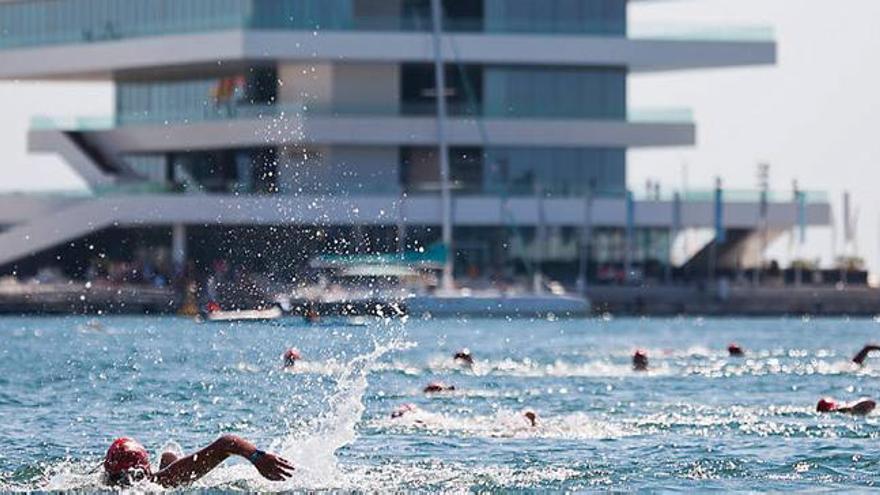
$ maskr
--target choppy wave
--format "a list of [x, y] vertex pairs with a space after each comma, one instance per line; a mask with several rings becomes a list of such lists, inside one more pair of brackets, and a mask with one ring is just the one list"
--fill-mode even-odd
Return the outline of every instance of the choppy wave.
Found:
[[532, 426], [529, 420], [523, 415], [523, 411], [499, 411], [490, 415], [476, 415], [470, 416], [432, 412], [422, 409], [416, 409], [398, 418], [387, 417], [371, 421], [367, 426], [390, 431], [425, 431], [430, 433], [493, 438], [532, 438], [555, 439], [601, 439], [618, 438], [637, 433], [636, 429], [610, 423], [605, 419], [582, 413], [576, 413], [547, 417], [539, 416], [536, 425]]
[[527, 358], [521, 360], [509, 359], [477, 362], [472, 368], [462, 367], [450, 359], [434, 358], [425, 366], [403, 361], [396, 361], [379, 365], [375, 371], [395, 372], [411, 376], [416, 376], [449, 373], [459, 373], [477, 376], [504, 376], [530, 378], [543, 377], [614, 377], [638, 375], [643, 376], [656, 376], [670, 374], [674, 370], [666, 363], [659, 363], [646, 373], [634, 373], [631, 363], [613, 362], [609, 360], [586, 361], [581, 363], [562, 360], [544, 363]]
[[[869, 365], [861, 367], [844, 358], [835, 358], [824, 351], [802, 356], [796, 351], [761, 352], [746, 358], [732, 358], [720, 353], [696, 353], [691, 350], [681, 353], [668, 353], [659, 357], [653, 357], [648, 372], [635, 372], [628, 360], [618, 355], [608, 356], [581, 362], [563, 359], [544, 362], [527, 358], [519, 360], [509, 358], [497, 360], [478, 361], [473, 367], [464, 367], [450, 359], [433, 357], [426, 365], [399, 360], [380, 364], [373, 370], [377, 372], [392, 372], [414, 377], [441, 374], [460, 374], [480, 377], [491, 376], [503, 376], [527, 378], [606, 377], [698, 376], [709, 378], [774, 375], [831, 375], [848, 374], [880, 377], [880, 367]], [[322, 372], [322, 364], [308, 370], [314, 372]]]
[[[152, 447], [171, 436], [192, 450], [223, 432], [239, 433], [292, 459], [297, 467], [296, 477], [285, 483], [267, 482], [244, 460], [229, 461], [192, 488], [217, 491], [338, 490], [383, 491], [432, 490], [457, 492], [529, 489], [571, 491], [598, 489], [663, 491], [704, 490], [807, 490], [820, 486], [847, 491], [872, 486], [880, 461], [872, 452], [880, 435], [880, 413], [859, 417], [814, 412], [815, 400], [827, 394], [845, 402], [876, 393], [873, 378], [880, 377], [880, 360], [875, 355], [862, 369], [849, 362], [850, 353], [875, 335], [876, 323], [853, 323], [844, 338], [811, 321], [790, 327], [772, 322], [759, 329], [749, 320], [736, 329], [747, 349], [746, 358], [730, 358], [723, 347], [692, 344], [712, 341], [707, 329], [685, 326], [651, 340], [650, 322], [610, 322], [608, 328], [586, 329], [562, 322], [537, 322], [525, 332], [499, 322], [474, 322], [460, 328], [441, 322], [417, 322], [404, 329], [260, 326], [197, 328], [178, 320], [108, 319], [91, 324], [87, 319], [39, 320], [10, 326], [0, 350], [0, 439], [11, 445], [0, 450], [0, 491], [101, 490], [99, 459], [109, 436], [128, 431]], [[461, 342], [470, 345], [478, 362], [469, 369], [452, 361], [449, 348]], [[630, 357], [637, 344], [649, 353], [652, 371], [640, 374], [631, 370]], [[279, 353], [294, 344], [307, 358], [285, 373]], [[428, 381], [441, 379], [459, 387], [455, 392], [427, 396], [420, 390]], [[413, 400], [421, 408], [396, 420], [388, 417], [393, 404]], [[534, 427], [522, 414], [525, 407], [536, 409], [538, 420]], [[160, 488], [144, 484], [135, 490], [154, 491]]]

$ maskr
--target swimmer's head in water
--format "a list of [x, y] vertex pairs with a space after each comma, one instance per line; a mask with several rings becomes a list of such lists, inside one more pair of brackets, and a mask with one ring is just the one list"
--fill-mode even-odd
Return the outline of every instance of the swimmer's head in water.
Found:
[[112, 484], [129, 484], [144, 478], [151, 473], [149, 455], [145, 448], [138, 442], [129, 438], [118, 438], [111, 445], [107, 452], [103, 465], [108, 482]]
[[530, 410], [527, 410], [523, 412], [523, 416], [529, 421], [530, 425], [530, 426], [535, 427], [537, 426], [537, 415], [534, 411]]
[[473, 357], [470, 350], [467, 348], [463, 348], [454, 354], [453, 358], [456, 361], [469, 366], [472, 366], [474, 363]]
[[644, 371], [648, 369], [648, 359], [647, 352], [640, 349], [635, 351], [632, 359], [633, 369], [637, 371]]
[[400, 418], [409, 413], [417, 411], [417, 406], [411, 403], [407, 403], [401, 405], [394, 410], [391, 414], [391, 418], [394, 419]]
[[745, 354], [743, 349], [739, 345], [735, 343], [729, 344], [727, 349], [730, 356], [733, 357], [741, 357]]
[[833, 399], [827, 398], [823, 398], [818, 401], [816, 409], [817, 412], [831, 412], [837, 409], [838, 405]]
[[297, 361], [303, 359], [298, 349], [294, 348], [290, 348], [285, 351], [283, 356], [285, 367], [293, 367]]
[[424, 393], [438, 393], [443, 392], [454, 391], [455, 387], [451, 385], [448, 385], [442, 382], [430, 382], [423, 390]]

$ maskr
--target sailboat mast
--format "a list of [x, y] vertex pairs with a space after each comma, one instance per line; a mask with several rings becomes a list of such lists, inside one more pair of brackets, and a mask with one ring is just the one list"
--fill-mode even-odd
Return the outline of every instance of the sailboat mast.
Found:
[[440, 183], [442, 210], [442, 239], [446, 252], [446, 258], [443, 268], [441, 285], [444, 290], [451, 290], [454, 284], [453, 277], [453, 232], [452, 203], [450, 181], [449, 151], [445, 128], [447, 116], [446, 87], [446, 79], [445, 68], [442, 53], [442, 12], [440, 0], [431, 0], [435, 73], [437, 127], [440, 169]]

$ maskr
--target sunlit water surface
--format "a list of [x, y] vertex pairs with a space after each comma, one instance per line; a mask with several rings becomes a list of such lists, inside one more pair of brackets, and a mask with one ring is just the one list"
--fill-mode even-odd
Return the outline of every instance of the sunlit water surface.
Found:
[[[135, 436], [155, 454], [171, 439], [192, 451], [226, 432], [242, 435], [293, 460], [299, 469], [290, 482], [264, 482], [247, 462], [229, 462], [196, 485], [201, 488], [254, 490], [339, 489], [385, 490], [622, 489], [673, 490], [712, 489], [776, 490], [818, 488], [868, 489], [878, 476], [880, 416], [861, 418], [813, 413], [816, 399], [827, 394], [843, 400], [879, 396], [880, 356], [858, 370], [848, 361], [863, 343], [878, 339], [879, 323], [869, 320], [736, 319], [448, 320], [372, 322], [364, 327], [330, 322], [310, 327], [295, 319], [278, 323], [200, 324], [181, 318], [136, 317], [0, 318], [0, 490], [93, 489], [100, 487], [97, 467], [110, 441], [116, 436]], [[293, 373], [281, 370], [281, 354], [289, 345], [300, 348], [306, 359]], [[650, 354], [652, 372], [631, 372], [629, 356], [639, 346]], [[470, 347], [478, 363], [472, 371], [459, 368], [449, 357], [460, 347]], [[437, 379], [457, 386], [454, 393], [425, 397], [420, 388]], [[747, 358], [727, 358], [725, 346], [735, 340], [747, 349]], [[397, 420], [389, 413], [403, 403], [416, 403], [418, 410]], [[526, 408], [538, 412], [539, 424], [533, 429], [521, 415]]]

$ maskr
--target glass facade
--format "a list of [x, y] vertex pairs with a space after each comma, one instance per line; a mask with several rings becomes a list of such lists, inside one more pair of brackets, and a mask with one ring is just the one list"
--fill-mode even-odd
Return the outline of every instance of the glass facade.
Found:
[[[139, 37], [226, 29], [343, 30], [428, 30], [430, 26], [430, 0], [19, 0], [0, 2], [0, 48], [67, 43], [97, 42]], [[445, 26], [450, 31], [596, 34], [622, 36], [626, 34], [626, 2], [622, 0], [444, 0]]]
[[[622, 196], [625, 192], [626, 161], [624, 149], [600, 148], [490, 148], [484, 151], [478, 148], [451, 148], [450, 153], [450, 170], [454, 191], [460, 193], [524, 196], [532, 196], [541, 192], [548, 197], [566, 197], [583, 196], [591, 186], [596, 196]], [[439, 171], [437, 154], [434, 148], [411, 147], [401, 149], [401, 177], [403, 189], [410, 192], [439, 190]]]
[[159, 81], [116, 81], [116, 113], [117, 123], [122, 125], [135, 123], [173, 121], [177, 122], [210, 120], [219, 118], [256, 117], [262, 112], [271, 113], [271, 108], [266, 108], [275, 102], [277, 91], [277, 77], [275, 69], [270, 67], [259, 67], [233, 74], [200, 78]]
[[533, 195], [540, 190], [545, 195], [551, 197], [583, 196], [591, 186], [593, 193], [600, 196], [619, 196], [625, 193], [626, 163], [625, 150], [609, 148], [497, 148], [487, 151], [483, 177], [483, 190], [496, 194]]
[[[459, 276], [488, 277], [497, 280], [532, 274], [538, 266], [549, 279], [574, 284], [577, 279], [581, 256], [589, 255], [588, 268], [590, 278], [594, 283], [617, 284], [623, 282], [626, 247], [625, 233], [622, 229], [597, 226], [593, 227], [589, 251], [582, 245], [582, 230], [578, 227], [547, 226], [543, 236], [532, 226], [510, 225], [494, 227], [456, 227], [454, 232], [456, 272]], [[670, 231], [666, 228], [643, 229], [635, 229], [630, 259], [633, 269], [647, 277], [660, 280], [664, 275], [664, 266], [669, 258]], [[428, 229], [421, 232], [408, 228], [406, 244], [430, 245], [439, 240], [439, 229]]]
[[247, 14], [250, 2], [246, 0], [32, 0], [0, 3], [0, 47], [11, 47], [63, 43], [98, 42], [153, 35], [222, 29], [241, 26]]
[[[536, 66], [504, 66], [448, 65], [446, 93], [449, 113], [454, 116], [477, 115], [493, 118], [571, 118], [624, 120], [627, 116], [626, 71], [623, 67], [581, 67], [577, 68]], [[404, 64], [401, 69], [401, 107], [404, 114], [431, 115], [436, 112], [436, 95], [433, 66], [429, 64]]]
[[626, 71], [621, 68], [564, 68], [542, 67], [490, 67], [485, 68], [484, 79], [484, 115], [498, 117], [598, 118], [622, 120], [626, 118]]
[[[277, 103], [279, 86], [277, 70], [272, 67], [253, 67], [243, 71], [182, 79], [160, 80], [117, 80], [116, 124], [123, 125], [144, 123], [191, 122], [220, 119], [275, 117], [281, 112], [350, 115], [434, 115], [436, 111], [436, 96], [433, 65], [428, 64], [402, 64], [400, 70], [400, 105], [367, 108], [364, 101], [338, 103], [334, 102], [304, 106], [299, 102]], [[621, 68], [588, 67], [581, 68], [450, 65], [446, 93], [449, 113], [452, 117], [481, 116], [489, 118], [568, 118], [626, 120], [626, 71]]]
[[541, 32], [583, 34], [625, 35], [627, 2], [622, 0], [485, 0], [485, 32]]
[[[439, 160], [436, 148], [422, 147], [403, 147], [400, 153], [400, 174], [402, 189], [407, 192], [436, 192], [440, 190]], [[453, 190], [457, 193], [483, 193], [483, 168], [484, 156], [480, 148], [450, 148], [450, 173]]]
[[134, 174], [147, 183], [159, 185], [167, 185], [169, 177], [168, 178], [167, 160], [165, 155], [161, 154], [139, 154], [137, 155], [127, 155], [122, 157], [125, 164]]
[[[469, 32], [490, 32], [555, 33], [617, 35], [626, 35], [626, 1], [619, 0], [443, 0], [444, 26], [448, 31]], [[403, 27], [415, 30], [427, 30], [431, 28], [430, 0], [403, 0]]]
[[169, 157], [171, 168], [171, 183], [176, 190], [187, 193], [272, 193], [277, 192], [276, 179], [277, 166], [275, 148], [259, 149], [218, 150], [195, 152], [172, 153]]
[[[447, 110], [450, 116], [482, 115], [483, 111], [482, 105], [483, 97], [483, 67], [475, 65], [446, 65], [447, 78], [445, 91], [447, 102]], [[401, 112], [405, 115], [436, 115], [436, 92], [434, 74], [434, 66], [430, 64], [402, 64], [400, 71], [401, 103]]]

